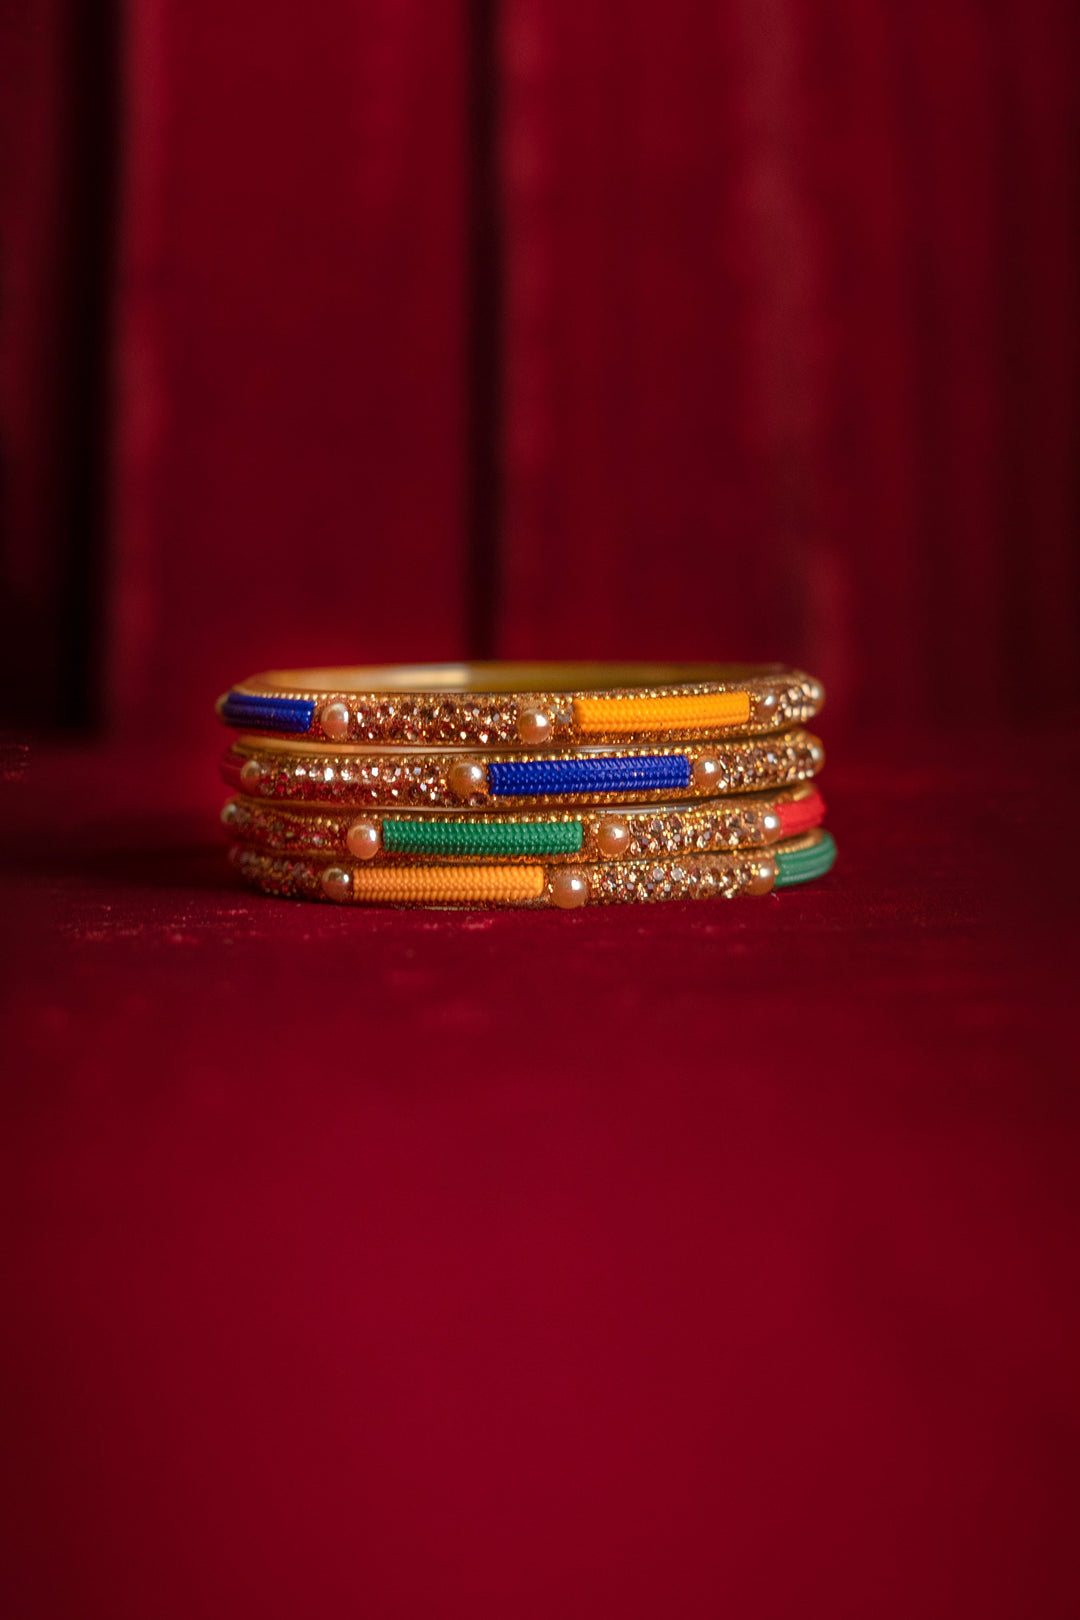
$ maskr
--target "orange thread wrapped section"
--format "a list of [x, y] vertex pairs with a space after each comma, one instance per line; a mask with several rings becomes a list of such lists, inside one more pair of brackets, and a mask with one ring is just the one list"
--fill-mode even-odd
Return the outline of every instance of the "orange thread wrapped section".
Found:
[[706, 729], [743, 723], [750, 719], [750, 693], [737, 691], [694, 696], [675, 696], [660, 698], [636, 697], [580, 697], [573, 700], [574, 721], [578, 730], [585, 733], [656, 732], [677, 729]]
[[545, 869], [541, 866], [492, 866], [465, 867], [354, 868], [352, 872], [352, 893], [354, 900], [378, 902], [519, 902], [542, 897], [545, 885]]

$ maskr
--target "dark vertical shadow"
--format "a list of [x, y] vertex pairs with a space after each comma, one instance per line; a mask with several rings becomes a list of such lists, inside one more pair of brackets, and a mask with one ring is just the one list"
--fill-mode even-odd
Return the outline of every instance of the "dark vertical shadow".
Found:
[[63, 382], [56, 442], [62, 583], [59, 601], [59, 723], [81, 730], [101, 724], [103, 692], [103, 629], [112, 429], [113, 309], [121, 119], [120, 0], [95, 0], [95, 4], [71, 6], [65, 66], [68, 107], [64, 185], [65, 231], [63, 245]]
[[502, 508], [502, 243], [499, 159], [499, 121], [498, 0], [468, 0], [467, 160], [468, 166], [468, 258], [467, 361], [468, 365], [467, 528], [468, 561], [467, 640], [470, 657], [489, 658], [496, 654], [500, 605], [500, 551]]

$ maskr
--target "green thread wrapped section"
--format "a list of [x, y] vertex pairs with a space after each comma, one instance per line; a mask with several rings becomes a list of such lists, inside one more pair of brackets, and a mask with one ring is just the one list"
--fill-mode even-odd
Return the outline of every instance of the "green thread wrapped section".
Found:
[[823, 833], [821, 840], [809, 848], [797, 851], [775, 852], [778, 871], [775, 887], [779, 888], [812, 880], [824, 875], [831, 869], [836, 857], [836, 846], [831, 834]]
[[382, 828], [382, 847], [387, 853], [450, 856], [541, 856], [579, 853], [583, 842], [583, 825], [581, 821], [561, 821], [517, 824], [451, 820], [415, 821], [383, 819]]

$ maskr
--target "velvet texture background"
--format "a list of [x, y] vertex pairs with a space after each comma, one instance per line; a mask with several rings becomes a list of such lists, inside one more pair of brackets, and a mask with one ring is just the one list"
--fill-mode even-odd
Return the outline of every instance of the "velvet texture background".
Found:
[[[1075, 780], [1078, 683], [1076, 7], [1051, 0], [670, 0], [367, 0], [364, 5], [137, 0], [123, 8], [38, 0], [3, 10], [4, 453], [4, 695], [18, 739], [3, 755], [4, 906], [3, 1614], [23, 1617], [536, 1616], [1069, 1616], [1077, 1612], [1075, 878], [1061, 841]], [[459, 657], [465, 654], [788, 658], [827, 680], [825, 791], [841, 860], [826, 883], [757, 903], [552, 916], [356, 913], [258, 900], [232, 888], [216, 836], [214, 697], [236, 677], [273, 664]]]
[[[8, 16], [8, 341], [2, 383], [8, 501], [5, 574], [17, 605], [9, 648], [38, 674], [37, 719], [65, 712], [64, 680], [97, 684], [97, 713], [116, 729], [158, 722], [194, 738], [207, 702], [241, 673], [272, 663], [457, 656], [470, 644], [508, 655], [782, 655], [819, 671], [830, 687], [831, 721], [1022, 719], [1034, 685], [1042, 716], [1065, 713], [1078, 696], [1075, 408], [1078, 394], [1077, 9], [1061, 0], [923, 0], [869, 7], [850, 0], [676, 0], [669, 6], [569, 0], [383, 0], [313, 7], [143, 0], [94, 30], [68, 0], [38, 0]], [[72, 440], [79, 432], [79, 498], [103, 467], [99, 552], [79, 582], [98, 593], [83, 670], [64, 666], [65, 591], [88, 502], [72, 514]], [[85, 422], [90, 347], [108, 316], [112, 341], [97, 367], [107, 438]], [[101, 147], [103, 64], [111, 49], [120, 79], [114, 148]]]

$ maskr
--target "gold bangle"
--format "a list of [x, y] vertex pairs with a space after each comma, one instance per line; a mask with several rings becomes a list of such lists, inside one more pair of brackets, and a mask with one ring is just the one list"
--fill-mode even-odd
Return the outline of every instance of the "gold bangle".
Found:
[[820, 681], [781, 665], [548, 664], [482, 663], [473, 665], [369, 667], [271, 671], [246, 680], [221, 698], [216, 709], [223, 722], [239, 730], [324, 740], [402, 746], [555, 747], [581, 740], [662, 742], [740, 732], [759, 733], [807, 722], [820, 710], [825, 696]]
[[548, 867], [540, 863], [467, 865], [375, 866], [273, 856], [239, 844], [230, 849], [230, 858], [243, 879], [261, 891], [279, 897], [377, 905], [498, 906], [577, 908], [585, 904], [656, 903], [671, 900], [756, 896], [826, 875], [836, 856], [831, 835], [818, 829], [775, 845], [768, 852], [710, 853]]
[[222, 812], [222, 822], [237, 841], [268, 854], [336, 856], [380, 863], [406, 864], [421, 861], [543, 861], [548, 864], [664, 856], [721, 849], [764, 847], [820, 822], [825, 806], [816, 787], [802, 785], [770, 793], [708, 800], [695, 806], [652, 805], [642, 809], [617, 804], [603, 810], [559, 811], [477, 816], [467, 811], [346, 814], [264, 804], [242, 796], [228, 801]]
[[781, 787], [812, 778], [823, 764], [824, 752], [819, 739], [800, 729], [773, 736], [727, 740], [722, 744], [694, 741], [679, 749], [623, 750], [592, 748], [559, 755], [431, 753], [412, 749], [389, 753], [354, 746], [328, 754], [316, 744], [274, 742], [271, 747], [254, 737], [241, 737], [222, 761], [221, 774], [231, 789], [262, 799], [390, 808], [521, 807], [558, 804], [653, 803], [711, 798], [719, 794]]
[[378, 867], [273, 856], [236, 844], [229, 855], [240, 877], [263, 892], [282, 898], [326, 899], [341, 903], [397, 905], [558, 907], [571, 910], [585, 904], [648, 903], [682, 899], [730, 898], [768, 893], [774, 886], [779, 868], [775, 853], [719, 853], [546, 868], [541, 863]]

